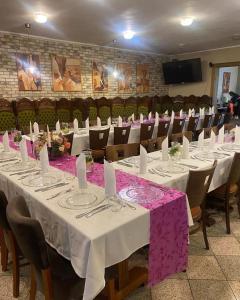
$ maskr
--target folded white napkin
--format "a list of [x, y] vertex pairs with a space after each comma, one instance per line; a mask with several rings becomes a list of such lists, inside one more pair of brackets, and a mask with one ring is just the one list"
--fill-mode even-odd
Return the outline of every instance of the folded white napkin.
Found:
[[123, 123], [122, 125], [122, 117], [120, 115], [118, 118], [118, 127], [122, 127]]
[[173, 122], [175, 117], [175, 113], [176, 112], [172, 111], [171, 118], [171, 125]]
[[188, 116], [189, 117], [191, 117], [192, 113], [192, 111], [189, 107]]
[[195, 109], [193, 107], [192, 111], [192, 115], [194, 118], [195, 114]]
[[214, 106], [212, 106], [211, 109], [211, 114], [212, 114], [216, 113], [214, 111]]
[[84, 153], [81, 153], [76, 161], [76, 169], [77, 173], [78, 183], [80, 189], [86, 189], [87, 187], [86, 170], [86, 158]]
[[151, 120], [152, 118], [152, 112], [149, 112], [148, 116], [148, 120]]
[[223, 127], [219, 130], [218, 139], [218, 143], [223, 144], [224, 142], [224, 126], [221, 126]]
[[49, 130], [49, 126], [47, 124], [47, 144], [50, 149], [51, 146], [51, 135]]
[[111, 124], [111, 118], [110, 116], [107, 120], [107, 124], [110, 128]]
[[40, 164], [42, 172], [44, 173], [48, 172], [49, 166], [49, 160], [47, 148], [47, 145], [45, 144], [40, 151], [39, 155], [40, 157]]
[[144, 114], [140, 113], [140, 124], [144, 123], [143, 122], [143, 115]]
[[146, 174], [147, 170], [147, 152], [145, 148], [141, 145], [140, 146], [140, 158], [139, 173], [142, 174]]
[[59, 133], [61, 132], [60, 124], [59, 119], [56, 123], [56, 132]]
[[28, 157], [27, 146], [25, 137], [22, 137], [22, 139], [19, 144], [20, 151], [22, 162], [26, 162], [28, 161]]
[[209, 148], [212, 149], [213, 149], [214, 146], [216, 142], [216, 135], [213, 130], [211, 130], [210, 141]]
[[205, 114], [205, 107], [203, 107], [202, 110], [202, 116], [206, 115]]
[[74, 132], [74, 133], [78, 133], [79, 124], [77, 119], [75, 118], [73, 122]]
[[33, 139], [33, 132], [32, 123], [30, 120], [29, 130], [29, 134], [31, 142]]
[[201, 118], [202, 114], [202, 108], [200, 108], [199, 111], [199, 115]]
[[188, 159], [189, 157], [189, 141], [184, 135], [183, 138], [183, 143], [182, 154], [182, 158], [184, 159]]
[[116, 194], [116, 179], [115, 170], [111, 164], [105, 160], [104, 161], [104, 173], [105, 191], [105, 196], [108, 197], [114, 197]]
[[203, 147], [204, 143], [204, 131], [203, 131], [199, 134], [198, 141], [198, 147]]
[[8, 151], [10, 151], [9, 140], [8, 131], [6, 131], [3, 136], [3, 143], [4, 151], [10, 152]]
[[236, 144], [240, 144], [240, 127], [238, 126], [236, 126], [235, 131], [235, 142]]
[[180, 116], [181, 119], [183, 115], [183, 110], [181, 109], [179, 114]]
[[100, 128], [101, 128], [101, 120], [98, 116], [97, 118], [97, 127]]
[[166, 137], [162, 143], [162, 159], [163, 161], [167, 161], [169, 157], [168, 156], [168, 137]]
[[168, 115], [168, 110], [166, 110], [164, 114], [164, 115]]
[[157, 111], [155, 114], [155, 126], [158, 126], [159, 124], [159, 114]]
[[37, 122], [34, 122], [33, 127], [34, 134], [37, 135], [39, 134], [39, 126]]
[[89, 118], [87, 118], [85, 122], [85, 127], [88, 131], [89, 129]]
[[135, 121], [135, 117], [134, 112], [131, 117], [132, 121], [134, 122]]

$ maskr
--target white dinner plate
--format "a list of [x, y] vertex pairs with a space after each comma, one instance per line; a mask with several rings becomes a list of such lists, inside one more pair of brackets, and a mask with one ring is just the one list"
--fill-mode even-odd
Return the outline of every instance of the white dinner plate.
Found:
[[16, 152], [8, 151], [3, 151], [1, 152], [0, 153], [0, 160], [4, 160], [13, 158], [17, 156], [17, 153]]
[[210, 159], [214, 160], [217, 159], [221, 159], [226, 158], [226, 155], [224, 153], [220, 153], [212, 152], [208, 151], [210, 152], [201, 152], [197, 153], [191, 157], [196, 158], [200, 160], [205, 160]]
[[185, 166], [177, 164], [174, 164], [174, 162], [171, 166], [167, 165], [158, 165], [155, 169], [160, 172], [167, 173], [178, 174], [185, 173], [189, 171], [189, 168]]
[[0, 167], [1, 171], [7, 172], [11, 172], [26, 171], [26, 172], [32, 169], [36, 166], [36, 162], [35, 161], [31, 161], [25, 162], [20, 161], [18, 162], [12, 162], [4, 166]]
[[40, 187], [38, 188], [51, 186], [58, 183], [60, 183], [63, 179], [63, 175], [59, 173], [55, 172], [47, 172], [49, 173], [41, 174], [29, 174], [29, 176], [23, 179], [22, 180], [22, 184], [26, 186], [35, 187]]
[[240, 151], [240, 145], [236, 144], [228, 144], [224, 145], [220, 147], [218, 147], [224, 151], [233, 152], [238, 151], [236, 152]]
[[[124, 162], [135, 165], [135, 163], [138, 167], [139, 166], [140, 158], [139, 156], [134, 156], [127, 158], [123, 159]], [[147, 163], [151, 163], [154, 159], [151, 157], [147, 156]]]

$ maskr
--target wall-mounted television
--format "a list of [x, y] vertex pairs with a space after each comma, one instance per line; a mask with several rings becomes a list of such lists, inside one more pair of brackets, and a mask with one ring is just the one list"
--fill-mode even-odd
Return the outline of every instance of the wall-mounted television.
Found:
[[163, 64], [163, 71], [165, 82], [165, 84], [173, 84], [186, 83], [197, 82], [202, 81], [202, 75], [201, 60], [202, 59], [198, 58], [197, 59], [193, 59], [178, 61], [178, 60], [170, 62], [164, 63]]

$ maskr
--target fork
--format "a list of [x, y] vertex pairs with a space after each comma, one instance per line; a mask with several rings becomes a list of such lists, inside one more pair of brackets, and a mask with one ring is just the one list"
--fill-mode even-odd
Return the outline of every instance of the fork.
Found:
[[57, 193], [46, 199], [46, 200], [50, 200], [59, 196], [62, 194], [63, 195], [67, 193], [72, 191], [73, 189], [74, 188], [70, 188], [64, 191], [61, 191]]

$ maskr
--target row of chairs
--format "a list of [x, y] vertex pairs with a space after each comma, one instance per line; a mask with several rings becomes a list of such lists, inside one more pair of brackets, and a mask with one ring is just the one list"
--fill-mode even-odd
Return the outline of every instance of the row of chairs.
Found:
[[137, 117], [141, 113], [146, 116], [150, 111], [155, 112], [164, 113], [167, 109], [170, 114], [173, 109], [176, 113], [183, 109], [187, 110], [194, 107], [197, 112], [199, 107], [208, 107], [211, 103], [211, 98], [206, 96], [199, 100], [199, 102], [195, 101], [191, 102], [184, 98], [179, 96], [174, 98], [167, 96], [158, 97], [160, 96], [146, 97], [131, 97], [124, 99], [119, 97], [112, 99], [106, 99], [105, 97], [95, 100], [91, 98], [84, 99], [78, 98], [74, 98], [70, 100], [62, 98], [57, 101], [52, 100], [48, 98], [43, 98], [39, 100], [32, 100], [25, 98], [10, 102], [5, 99], [0, 99], [0, 131], [10, 130], [14, 127], [21, 131], [24, 126], [29, 126], [29, 122], [33, 122], [37, 121], [40, 125], [48, 124], [51, 130], [53, 129], [57, 120], [61, 122], [72, 122], [74, 118], [77, 118], [81, 127], [82, 122], [89, 118], [91, 124], [95, 123], [97, 116], [99, 116], [103, 122], [107, 122], [108, 117], [117, 118], [120, 114], [123, 118], [127, 118], [133, 114]]

